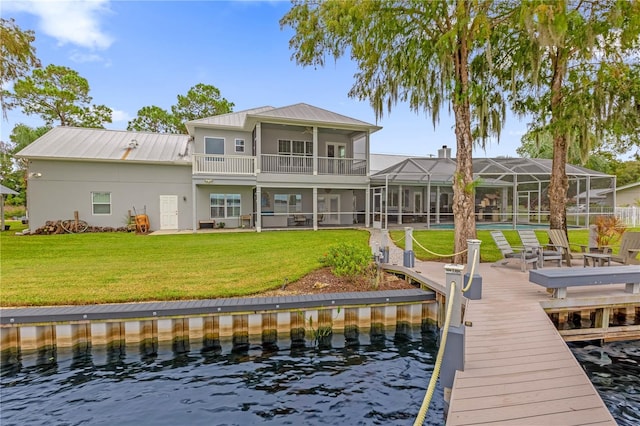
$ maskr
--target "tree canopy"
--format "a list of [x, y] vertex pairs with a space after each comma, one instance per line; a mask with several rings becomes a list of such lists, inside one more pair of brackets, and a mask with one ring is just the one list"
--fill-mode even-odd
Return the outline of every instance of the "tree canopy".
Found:
[[234, 104], [221, 96], [219, 89], [214, 86], [200, 83], [194, 86], [184, 95], [178, 95], [176, 104], [171, 107], [171, 112], [157, 106], [145, 106], [139, 110], [136, 117], [128, 123], [127, 130], [144, 131], [166, 133], [177, 133], [186, 134], [187, 130], [184, 123], [188, 121], [232, 112]]
[[[33, 45], [35, 38], [34, 32], [30, 30], [22, 31], [15, 23], [14, 19], [8, 19], [0, 18], [0, 88], [4, 88], [6, 84], [17, 79], [25, 76], [32, 68], [41, 66], [35, 54], [35, 48]], [[3, 106], [3, 113], [6, 117], [6, 105], [4, 99], [4, 91], [0, 91], [0, 100]]]
[[640, 24], [640, 3], [636, 1], [561, 1], [547, 2], [521, 2], [517, 7], [508, 32], [500, 32], [494, 42], [497, 62], [504, 64], [496, 70], [503, 73], [498, 79], [510, 93], [514, 111], [533, 118], [529, 124], [530, 138], [551, 138], [553, 142], [553, 164], [549, 189], [550, 207], [550, 226], [554, 229], [566, 229], [566, 203], [568, 184], [566, 164], [571, 148], [585, 164], [590, 153], [607, 143], [622, 149], [638, 142], [640, 96], [637, 60]]
[[90, 105], [92, 99], [89, 95], [89, 85], [86, 79], [80, 76], [76, 71], [64, 66], [48, 65], [45, 69], [34, 69], [31, 75], [17, 80], [14, 85], [12, 93], [6, 90], [5, 94], [9, 101], [8, 106], [11, 108], [20, 107], [25, 115], [39, 115], [49, 127], [53, 125], [103, 128], [104, 123], [111, 123], [112, 110], [104, 105]]
[[[329, 55], [336, 59], [348, 53], [358, 68], [349, 96], [369, 101], [379, 119], [385, 111], [390, 112], [397, 102], [407, 102], [412, 110], [426, 113], [435, 125], [443, 108], [453, 111], [455, 123], [457, 169], [454, 178], [453, 210], [455, 225], [455, 252], [463, 251], [469, 238], [475, 238], [474, 193], [475, 186], [472, 169], [472, 150], [475, 138], [481, 143], [493, 136], [499, 137], [505, 116], [504, 100], [492, 81], [490, 56], [486, 50], [493, 28], [506, 18], [502, 12], [493, 8], [493, 1], [434, 1], [412, 0], [405, 1], [330, 0], [321, 2], [313, 1], [294, 1], [292, 8], [281, 20], [281, 26], [291, 26], [295, 32], [290, 42], [294, 59], [303, 66], [323, 66]], [[466, 255], [455, 255], [454, 262], [464, 261]]]

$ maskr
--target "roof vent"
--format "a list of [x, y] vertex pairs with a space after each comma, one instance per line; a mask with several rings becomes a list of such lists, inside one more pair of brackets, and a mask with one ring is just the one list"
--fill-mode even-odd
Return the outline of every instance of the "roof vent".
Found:
[[129, 144], [129, 147], [130, 149], [134, 149], [138, 147], [138, 141], [136, 139], [132, 139]]
[[443, 145], [441, 149], [438, 149], [438, 158], [451, 158], [451, 148], [449, 148], [445, 145]]

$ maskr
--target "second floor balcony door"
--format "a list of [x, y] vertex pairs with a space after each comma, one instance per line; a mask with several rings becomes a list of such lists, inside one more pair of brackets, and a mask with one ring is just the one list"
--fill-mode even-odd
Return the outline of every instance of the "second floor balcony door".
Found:
[[344, 144], [332, 143], [327, 143], [328, 170], [329, 174], [342, 174], [346, 171], [344, 169], [345, 167], [344, 160], [346, 157], [346, 147]]

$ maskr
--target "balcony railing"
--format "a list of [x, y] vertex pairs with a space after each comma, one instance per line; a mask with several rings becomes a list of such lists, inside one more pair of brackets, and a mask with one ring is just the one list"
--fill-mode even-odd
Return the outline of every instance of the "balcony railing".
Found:
[[194, 154], [193, 159], [193, 174], [204, 174], [247, 175], [252, 175], [256, 173], [255, 162], [255, 157], [249, 156], [212, 155], [206, 154]]
[[318, 174], [327, 175], [365, 176], [366, 176], [366, 160], [362, 159], [344, 158], [334, 158], [318, 157]]
[[[256, 171], [256, 157], [250, 156], [193, 154], [193, 174], [208, 174], [213, 175], [217, 174], [232, 175], [254, 175]], [[312, 175], [314, 171], [313, 164], [313, 157], [308, 156], [261, 154], [261, 173], [299, 174]], [[366, 160], [362, 159], [318, 157], [318, 175], [366, 176]]]
[[263, 154], [261, 157], [262, 161], [261, 168], [261, 172], [266, 173], [281, 173], [304, 174], [313, 174], [313, 157], [307, 156], [276, 155], [270, 154]]

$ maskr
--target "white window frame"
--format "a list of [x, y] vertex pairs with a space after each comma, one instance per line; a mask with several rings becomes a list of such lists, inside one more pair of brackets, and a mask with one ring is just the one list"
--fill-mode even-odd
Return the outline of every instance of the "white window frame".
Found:
[[[301, 140], [278, 139], [278, 155], [296, 156], [300, 156], [311, 157], [313, 156], [313, 141]], [[304, 147], [304, 152], [294, 152], [294, 143], [298, 143], [298, 144], [302, 143]], [[288, 151], [280, 151], [280, 143], [282, 142], [288, 144]]]
[[[210, 199], [210, 219], [229, 219], [238, 218], [241, 216], [242, 196], [241, 194], [232, 194], [210, 193], [209, 197]], [[218, 209], [222, 208], [223, 216], [218, 216], [213, 214], [212, 207]], [[214, 198], [220, 200], [218, 199], [222, 198], [222, 204], [216, 204], [215, 207], [212, 203]], [[237, 205], [230, 203], [237, 197], [238, 201]], [[237, 215], [233, 214], [233, 209], [237, 209]]]
[[[112, 193], [108, 191], [91, 191], [91, 207], [92, 215], [99, 216], [108, 216], [112, 214]], [[101, 202], [99, 203], [94, 200], [94, 195], [98, 194], [106, 194], [110, 197], [108, 203]], [[94, 207], [98, 206], [104, 206], [107, 205], [110, 212], [106, 213], [99, 212], [97, 214]]]
[[[274, 212], [277, 213], [296, 214], [302, 212], [302, 194], [297, 193], [279, 193], [274, 195]], [[281, 202], [276, 202], [277, 199]], [[281, 209], [279, 207], [285, 207]]]
[[238, 153], [244, 153], [245, 151], [245, 139], [236, 138], [235, 141], [235, 152]]
[[[226, 141], [224, 137], [212, 136], [205, 136], [204, 139], [204, 153], [210, 155], [224, 155], [225, 151], [225, 149]], [[216, 153], [208, 152], [207, 147], [207, 140], [210, 139], [214, 139], [221, 140], [222, 142], [222, 153]]]

